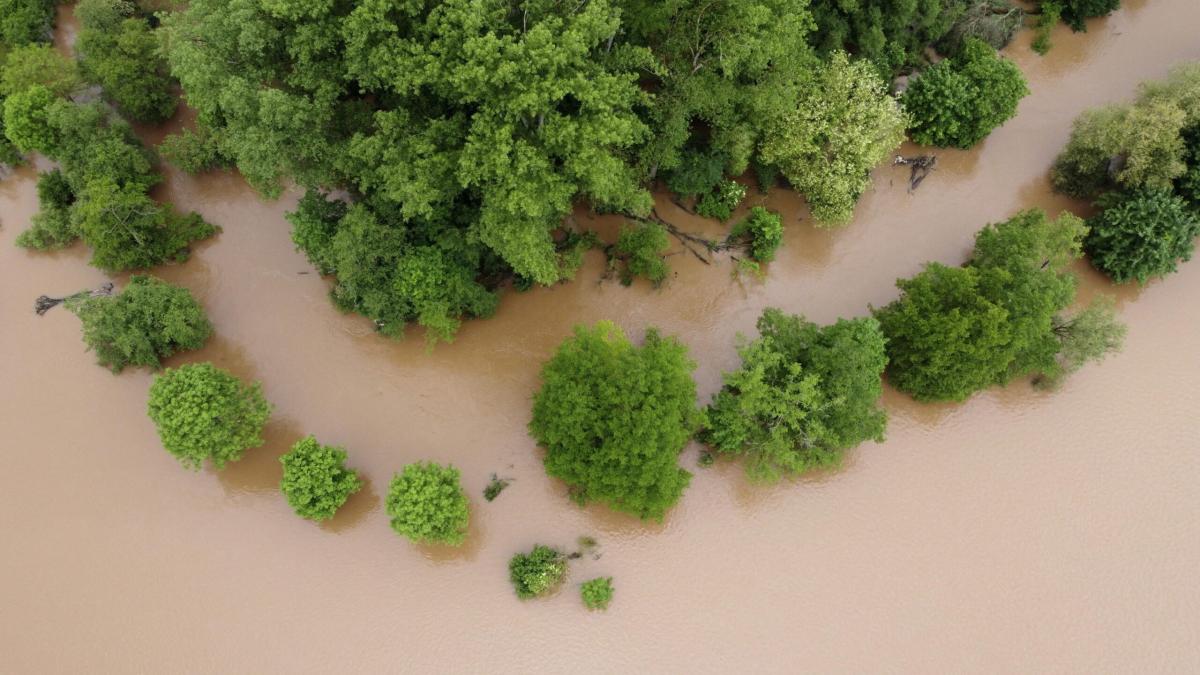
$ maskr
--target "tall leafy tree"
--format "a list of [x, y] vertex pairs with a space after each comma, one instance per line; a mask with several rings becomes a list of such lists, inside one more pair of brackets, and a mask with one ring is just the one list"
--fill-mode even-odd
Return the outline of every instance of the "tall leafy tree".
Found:
[[321, 445], [313, 436], [308, 436], [294, 444], [289, 452], [279, 458], [284, 471], [280, 487], [292, 509], [303, 518], [320, 522], [332, 518], [351, 495], [361, 489], [363, 485], [356, 472], [345, 467], [346, 453], [342, 447]]
[[146, 17], [139, 15], [136, 5], [128, 0], [81, 0], [76, 9], [80, 29], [75, 45], [84, 74], [102, 87], [105, 95], [132, 119], [144, 122], [160, 122], [169, 118], [175, 111], [176, 101], [164, 59], [159, 53], [157, 40]]
[[924, 61], [924, 49], [944, 36], [966, 9], [977, 0], [811, 0], [812, 11], [817, 27], [812, 36], [812, 43], [823, 53], [844, 50], [873, 62], [882, 74], [889, 75]]

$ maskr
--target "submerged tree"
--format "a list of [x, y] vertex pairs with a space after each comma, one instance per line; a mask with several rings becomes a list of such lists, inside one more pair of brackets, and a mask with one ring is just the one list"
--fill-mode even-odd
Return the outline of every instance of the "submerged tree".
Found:
[[556, 549], [538, 544], [528, 553], [516, 553], [509, 562], [510, 580], [519, 598], [523, 600], [540, 596], [552, 590], [562, 581], [567, 569], [567, 558]]
[[391, 526], [398, 533], [417, 543], [439, 543], [454, 546], [461, 545], [466, 537], [469, 520], [468, 500], [460, 484], [460, 471], [452, 466], [443, 466], [430, 462], [419, 462], [405, 466], [402, 472], [395, 475], [391, 482], [386, 502], [386, 510], [391, 520]]
[[612, 585], [612, 577], [598, 577], [583, 583], [580, 588], [582, 601], [589, 610], [606, 610], [615, 592]]
[[294, 444], [291, 450], [279, 458], [283, 468], [283, 477], [279, 486], [289, 504], [298, 515], [309, 520], [322, 521], [330, 519], [352, 494], [361, 489], [363, 485], [356, 472], [345, 467], [346, 453], [342, 447], [321, 445], [311, 434]]
[[1088, 221], [1090, 231], [1084, 241], [1084, 247], [1092, 263], [1118, 284], [1134, 280], [1144, 284], [1152, 278], [1176, 272], [1178, 263], [1190, 260], [1194, 250], [1196, 237], [1200, 234], [1200, 214], [1189, 207], [1186, 201], [1166, 189], [1129, 193], [1110, 193], [1099, 201], [1101, 212]]
[[678, 466], [677, 457], [700, 423], [695, 384], [690, 374], [696, 364], [688, 358], [686, 347], [673, 338], [662, 338], [655, 329], [648, 329], [642, 347], [634, 347], [617, 325], [602, 321], [593, 328], [576, 327], [575, 336], [566, 340], [542, 369], [543, 387], [535, 394], [530, 432], [546, 452], [544, 464], [548, 474], [565, 480], [577, 502], [599, 501], [644, 519], [659, 519], [675, 504], [690, 481], [691, 474]]
[[239, 460], [248, 448], [263, 445], [262, 431], [270, 414], [271, 406], [262, 395], [260, 384], [247, 385], [230, 373], [207, 363], [196, 363], [168, 369], [156, 377], [150, 389], [148, 412], [155, 424], [164, 447], [188, 469], [198, 470], [207, 458], [216, 469], [223, 468], [227, 462]]
[[120, 294], [113, 296], [86, 296], [66, 304], [82, 320], [84, 341], [96, 354], [100, 364], [118, 373], [128, 366], [143, 366], [155, 369], [160, 368], [162, 359], [180, 351], [199, 349], [212, 333], [212, 328], [201, 306], [187, 290], [152, 277], [134, 275]]
[[769, 307], [758, 320], [759, 338], [741, 345], [742, 368], [724, 375], [724, 385], [708, 408], [707, 425], [701, 438], [718, 452], [747, 457], [746, 473], [753, 479], [767, 482], [838, 463], [844, 451], [866, 440], [882, 441], [887, 417], [877, 402], [882, 393], [881, 376], [887, 362], [883, 336], [874, 318], [843, 320], [824, 328]]

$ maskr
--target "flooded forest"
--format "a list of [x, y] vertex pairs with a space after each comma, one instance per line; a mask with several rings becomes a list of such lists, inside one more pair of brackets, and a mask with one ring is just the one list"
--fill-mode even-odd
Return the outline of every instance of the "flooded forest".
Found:
[[[783, 217], [783, 243], [758, 274], [738, 272], [736, 256], [698, 253], [685, 237], [670, 237], [665, 280], [622, 285], [600, 249], [587, 250], [572, 281], [502, 291], [492, 317], [463, 320], [451, 340], [432, 344], [415, 324], [398, 340], [379, 333], [381, 322], [331, 305], [331, 283], [294, 244], [286, 214], [296, 210], [305, 190], [285, 180], [277, 199], [266, 199], [235, 169], [189, 174], [165, 161], [150, 196], [220, 227], [218, 235], [193, 243], [187, 261], [153, 266], [153, 275], [192, 292], [216, 329], [202, 348], [168, 357], [165, 367], [210, 361], [245, 382], [258, 382], [273, 408], [260, 446], [224, 467], [185, 471], [163, 446], [145, 410], [155, 371], [132, 368], [114, 377], [82, 343], [79, 318], [62, 308], [35, 315], [33, 300], [131, 280], [90, 266], [87, 245], [39, 253], [14, 243], [38, 211], [38, 173], [55, 165], [39, 155], [0, 174], [0, 414], [4, 467], [0, 479], [0, 672], [729, 672], [1197, 672], [1200, 629], [1200, 358], [1200, 261], [1148, 283], [1115, 284], [1083, 259], [1073, 261], [1080, 303], [1108, 294], [1128, 329], [1122, 349], [1046, 391], [1018, 379], [957, 402], [920, 402], [885, 381], [880, 405], [889, 415], [885, 439], [849, 449], [838, 465], [764, 485], [749, 480], [740, 461], [710, 460], [704, 444], [689, 441], [677, 463], [692, 474], [689, 488], [659, 522], [569, 500], [564, 481], [548, 476], [528, 425], [543, 366], [577, 326], [611, 320], [637, 344], [651, 325], [687, 346], [701, 408], [722, 388], [722, 374], [739, 367], [738, 336], [756, 337], [756, 319], [771, 306], [823, 325], [866, 315], [898, 298], [896, 280], [914, 276], [931, 260], [956, 268], [969, 258], [979, 228], [1033, 208], [1091, 216], [1096, 207], [1053, 190], [1049, 171], [1083, 110], [1133, 100], [1140, 86], [1200, 57], [1200, 1], [1123, 0], [1120, 9], [1076, 32], [1058, 23], [1044, 56], [1030, 48], [1035, 32], [1023, 29], [1003, 52], [1029, 84], [1014, 116], [969, 150], [903, 145], [879, 163], [845, 227], [817, 227], [804, 197], [781, 185], [764, 192], [746, 177], [747, 195], [727, 224], [702, 217], [662, 187], [653, 190], [653, 213], [678, 231], [718, 240], [751, 208], [765, 206]], [[471, 522], [461, 546], [415, 545], [388, 529], [388, 480], [408, 463], [428, 460], [458, 468]], [[295, 516], [280, 492], [281, 456], [307, 435], [345, 448], [363, 484], [333, 517], [316, 524]], [[536, 601], [518, 600], [509, 581], [509, 558], [540, 543], [571, 551], [586, 541], [560, 589]], [[623, 219], [577, 205], [569, 220], [607, 242], [616, 241]], [[166, 123], [133, 126], [147, 147], [194, 125], [197, 113], [183, 104]], [[607, 612], [590, 612], [578, 601], [580, 583], [609, 576], [618, 590]], [[79, 28], [72, 6], [58, 7], [53, 46], [68, 55]], [[937, 166], [912, 190], [910, 168], [892, 160], [935, 153]], [[482, 497], [495, 476], [509, 481], [494, 501]]]

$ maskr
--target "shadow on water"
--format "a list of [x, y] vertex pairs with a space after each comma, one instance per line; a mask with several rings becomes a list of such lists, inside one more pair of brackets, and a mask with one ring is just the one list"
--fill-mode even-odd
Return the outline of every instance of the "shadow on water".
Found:
[[475, 500], [471, 500], [471, 518], [466, 538], [462, 545], [456, 547], [442, 544], [413, 544], [397, 533], [395, 536], [404, 540], [406, 545], [411, 545], [415, 546], [423, 558], [437, 565], [449, 564], [473, 561], [477, 556], [486, 541], [485, 531], [480, 524], [481, 517], [476, 512], [478, 506]]
[[336, 534], [340, 534], [358, 525], [366, 516], [379, 510], [381, 501], [379, 494], [374, 490], [371, 480], [365, 473], [360, 471], [358, 475], [364, 486], [358, 491], [350, 496], [346, 502], [338, 510], [333, 518], [319, 524], [322, 529]]
[[[216, 475], [228, 496], [237, 496], [267, 492], [278, 492], [282, 474], [282, 466], [278, 459], [290, 450], [291, 446], [303, 437], [299, 427], [295, 422], [287, 418], [273, 417], [267, 424], [263, 434], [264, 444], [257, 448], [248, 449], [242, 459], [228, 465]], [[280, 493], [279, 498], [284, 499]]]

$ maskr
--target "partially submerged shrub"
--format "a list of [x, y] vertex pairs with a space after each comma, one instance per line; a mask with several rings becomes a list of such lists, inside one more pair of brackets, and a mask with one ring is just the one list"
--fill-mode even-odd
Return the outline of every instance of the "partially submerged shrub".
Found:
[[342, 447], [322, 445], [311, 435], [294, 444], [291, 451], [279, 458], [284, 470], [280, 487], [289, 504], [298, 515], [309, 520], [322, 521], [330, 519], [352, 494], [361, 489], [363, 484], [354, 471], [345, 467], [346, 453]]
[[1100, 200], [1101, 212], [1087, 222], [1090, 230], [1084, 241], [1084, 247], [1092, 263], [1117, 283], [1135, 280], [1143, 284], [1152, 278], [1166, 275], [1176, 271], [1178, 263], [1190, 260], [1194, 249], [1195, 239], [1200, 233], [1200, 215], [1191, 209], [1183, 199], [1166, 190], [1156, 190], [1125, 194], [1110, 194]]
[[777, 249], [782, 244], [783, 232], [782, 217], [777, 213], [770, 211], [763, 207], [752, 207], [747, 217], [734, 226], [730, 234], [731, 239], [748, 238], [748, 249], [750, 257], [757, 262], [769, 262], [773, 260]]
[[239, 460], [248, 448], [263, 445], [262, 431], [270, 414], [271, 407], [262, 394], [260, 384], [247, 385], [231, 374], [208, 363], [196, 363], [166, 370], [155, 378], [149, 393], [148, 414], [156, 425], [163, 446], [187, 468], [198, 470], [206, 458], [219, 470], [229, 462]]
[[605, 610], [611, 601], [613, 594], [612, 577], [599, 577], [585, 582], [581, 586], [581, 595], [584, 605], [591, 610]]
[[460, 484], [460, 471], [452, 466], [443, 466], [430, 462], [416, 462], [408, 465], [392, 478], [386, 502], [386, 510], [391, 519], [391, 526], [398, 533], [417, 543], [438, 543], [458, 546], [464, 542], [469, 522], [469, 507], [467, 498]]
[[514, 555], [509, 563], [510, 579], [519, 598], [523, 600], [533, 598], [549, 592], [559, 584], [565, 575], [567, 567], [567, 559], [560, 551], [547, 546], [538, 544], [528, 553], [519, 553]]
[[[1086, 31], [1085, 19], [1104, 16], [1119, 8], [1121, 0], [1055, 0], [1055, 4], [1061, 3], [1061, 15], [1063, 19], [1075, 31]], [[1047, 3], [1043, 0], [1043, 9]]]
[[40, 210], [33, 216], [31, 226], [19, 234], [16, 240], [18, 246], [38, 250], [49, 250], [61, 248], [69, 245], [79, 238], [79, 232], [71, 217], [70, 208], [75, 201], [75, 196], [64, 174], [58, 169], [40, 174], [37, 185]]
[[201, 306], [186, 288], [177, 287], [153, 277], [134, 275], [120, 294], [113, 296], [90, 296], [68, 302], [67, 306], [79, 316], [83, 325], [83, 338], [88, 347], [96, 353], [100, 364], [117, 373], [129, 366], [143, 366], [154, 369], [161, 368], [161, 359], [181, 351], [200, 349], [212, 332], [212, 328]]
[[728, 220], [747, 193], [746, 187], [738, 182], [730, 180], [722, 180], [717, 185], [715, 189], [703, 196], [696, 206], [696, 212], [703, 217], [712, 218], [723, 221]]
[[620, 274], [621, 282], [625, 285], [630, 285], [635, 277], [644, 277], [657, 288], [664, 282], [669, 273], [669, 267], [664, 258], [663, 254], [670, 245], [666, 229], [658, 223], [647, 222], [635, 225], [623, 225], [617, 242], [614, 248], [615, 256], [611, 262], [624, 261], [624, 268]]

